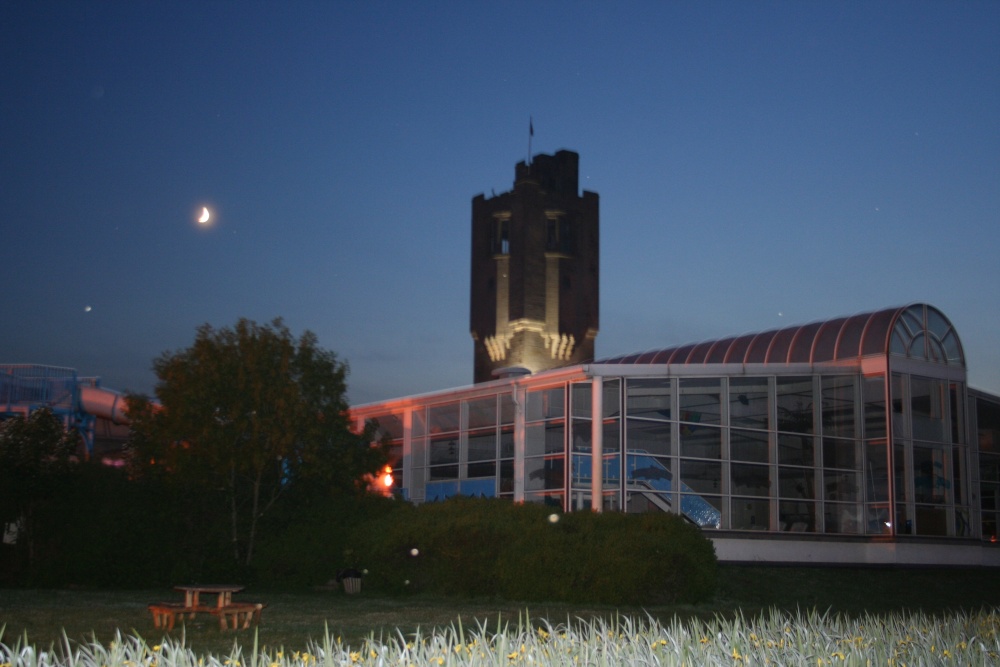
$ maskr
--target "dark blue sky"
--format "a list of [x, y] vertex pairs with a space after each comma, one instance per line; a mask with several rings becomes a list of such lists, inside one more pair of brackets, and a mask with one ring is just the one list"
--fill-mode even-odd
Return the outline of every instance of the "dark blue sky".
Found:
[[[572, 149], [581, 155], [581, 186], [601, 196], [602, 258], [600, 357], [801, 323], [918, 301], [935, 304], [954, 322], [965, 345], [972, 387], [1000, 391], [1000, 2], [27, 2], [0, 2], [0, 217], [4, 232], [0, 279], [5, 290], [1, 362], [70, 366], [112, 388], [151, 392], [151, 361], [161, 353], [189, 346], [198, 325], [230, 326], [241, 316], [264, 322], [280, 315], [295, 333], [308, 329], [351, 366], [349, 395], [353, 404], [468, 384], [473, 380], [468, 294], [471, 197], [511, 189], [515, 163], [527, 157], [529, 116], [534, 124], [533, 153]], [[214, 211], [210, 227], [194, 222], [203, 205]]]

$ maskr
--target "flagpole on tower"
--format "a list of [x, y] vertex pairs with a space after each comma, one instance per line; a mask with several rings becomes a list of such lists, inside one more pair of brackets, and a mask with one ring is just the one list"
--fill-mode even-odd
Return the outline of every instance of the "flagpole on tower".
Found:
[[532, 149], [532, 140], [534, 132], [533, 127], [533, 120], [531, 116], [529, 116], [529, 131], [528, 154], [528, 164], [531, 165]]

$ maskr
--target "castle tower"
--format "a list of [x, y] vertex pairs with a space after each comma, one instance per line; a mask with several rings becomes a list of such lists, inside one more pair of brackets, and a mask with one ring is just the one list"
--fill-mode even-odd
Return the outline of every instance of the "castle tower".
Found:
[[474, 379], [476, 383], [494, 379], [505, 369], [520, 367], [533, 372], [594, 360], [594, 342], [598, 331], [599, 271], [599, 199], [596, 193], [586, 191], [578, 195], [578, 153], [562, 150], [553, 155], [537, 155], [529, 162], [516, 164], [514, 190], [487, 198], [481, 194], [472, 199], [472, 239], [470, 328], [474, 343]]

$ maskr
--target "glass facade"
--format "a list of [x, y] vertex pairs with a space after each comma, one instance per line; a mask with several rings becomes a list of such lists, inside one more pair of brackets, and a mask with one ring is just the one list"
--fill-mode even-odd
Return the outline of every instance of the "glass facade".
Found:
[[761, 334], [640, 354], [432, 395], [425, 399], [366, 406], [354, 411], [357, 419], [375, 419], [391, 437], [400, 494], [415, 501], [432, 501], [454, 495], [497, 496], [572, 510], [676, 513], [710, 532], [811, 534], [858, 538], [995, 538], [1000, 510], [1000, 401], [984, 395], [969, 399], [959, 339], [948, 321], [931, 307], [920, 305]]

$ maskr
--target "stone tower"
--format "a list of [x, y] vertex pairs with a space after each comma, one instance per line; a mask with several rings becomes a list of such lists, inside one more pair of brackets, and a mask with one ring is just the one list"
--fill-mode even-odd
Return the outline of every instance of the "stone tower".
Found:
[[517, 163], [513, 190], [487, 198], [481, 194], [472, 199], [472, 234], [470, 328], [474, 343], [474, 382], [485, 382], [518, 368], [533, 372], [594, 360], [594, 342], [599, 328], [599, 199], [596, 193], [578, 190], [579, 154], [562, 149], [554, 155], [539, 154], [530, 161]]

